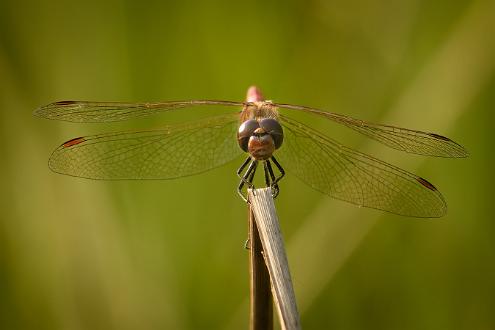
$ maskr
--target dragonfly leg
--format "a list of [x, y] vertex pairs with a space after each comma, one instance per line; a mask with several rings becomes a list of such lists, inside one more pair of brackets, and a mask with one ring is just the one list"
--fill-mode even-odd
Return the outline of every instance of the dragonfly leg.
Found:
[[253, 169], [254, 164], [251, 162], [248, 168], [245, 173], [241, 176], [240, 174], [250, 159], [251, 158], [248, 158], [238, 171], [238, 175], [241, 179], [241, 180], [238, 186], [238, 193], [245, 202], [247, 202], [247, 197], [243, 194], [242, 190], [245, 184], [249, 184], [248, 178], [250, 174]]
[[239, 168], [237, 171], [237, 174], [240, 179], [244, 178], [242, 177], [244, 176], [241, 176], [242, 171], [244, 170], [246, 166], [250, 163], [251, 159], [251, 158], [249, 155], [246, 160], [244, 162]]
[[252, 170], [247, 183], [249, 188], [251, 189], [255, 189], [253, 182], [256, 171], [258, 165], [258, 161], [257, 160], [253, 160], [252, 164], [253, 164]]
[[280, 176], [274, 180], [274, 182], [275, 184], [279, 182], [285, 175], [285, 171], [281, 165], [278, 162], [275, 157], [272, 156], [271, 159], [276, 166], [280, 173]]
[[264, 169], [265, 183], [267, 187], [271, 186], [271, 179], [269, 175], [268, 164], [269, 164], [269, 160], [265, 160], [263, 163], [264, 165]]
[[[242, 190], [244, 186], [244, 185], [248, 185], [249, 188], [254, 188], [253, 181], [254, 175], [256, 171], [258, 161], [254, 160], [252, 160], [248, 168], [242, 177], [238, 187], [238, 192], [242, 199], [246, 202], [248, 202], [247, 197], [243, 194]], [[242, 167], [244, 168], [245, 167], [247, 162], [245, 162]], [[243, 172], [241, 168], [239, 172]]]
[[279, 189], [275, 175], [272, 168], [271, 164], [269, 160], [266, 160], [265, 163], [265, 177], [269, 176], [271, 179], [271, 184], [268, 180], [267, 182], [267, 186], [270, 186], [272, 189], [272, 194], [273, 198], [276, 198], [277, 197], [279, 193]]
[[251, 243], [250, 238], [247, 238], [244, 244], [244, 249], [249, 250], [250, 250]]

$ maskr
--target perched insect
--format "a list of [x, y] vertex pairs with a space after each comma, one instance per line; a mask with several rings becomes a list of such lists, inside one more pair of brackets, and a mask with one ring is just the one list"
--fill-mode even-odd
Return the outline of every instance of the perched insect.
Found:
[[283, 167], [314, 189], [335, 198], [366, 207], [382, 210], [401, 215], [417, 217], [440, 217], [446, 213], [446, 204], [440, 192], [427, 180], [375, 158], [347, 147], [288, 116], [291, 111], [302, 111], [339, 123], [395, 149], [421, 155], [458, 158], [467, 157], [468, 153], [462, 146], [441, 135], [385, 125], [374, 124], [339, 114], [302, 106], [276, 103], [265, 101], [259, 89], [255, 87], [249, 87], [246, 102], [202, 100], [150, 103], [63, 101], [50, 104], [35, 111], [35, 115], [45, 118], [75, 122], [108, 122], [125, 120], [178, 109], [182, 111], [200, 106], [227, 108], [226, 114], [180, 125], [167, 126], [160, 129], [110, 133], [75, 138], [62, 144], [54, 151], [49, 160], [49, 166], [53, 171], [68, 175], [93, 179], [171, 179], [200, 173], [227, 163], [244, 152], [249, 155], [237, 172], [241, 180], [237, 190], [244, 200], [243, 186], [253, 187], [253, 180], [259, 162], [263, 162], [266, 185], [271, 187], [275, 198], [279, 192], [279, 181], [286, 174]]

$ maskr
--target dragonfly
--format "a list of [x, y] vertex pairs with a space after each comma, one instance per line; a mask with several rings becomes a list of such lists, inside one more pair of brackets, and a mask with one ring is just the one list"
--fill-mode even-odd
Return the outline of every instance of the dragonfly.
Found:
[[297, 112], [304, 112], [342, 125], [394, 149], [418, 155], [452, 158], [463, 158], [468, 156], [467, 149], [443, 135], [387, 125], [376, 124], [344, 115], [304, 106], [279, 103], [265, 100], [259, 88], [253, 86], [248, 89], [246, 101], [198, 100], [143, 103], [74, 101], [60, 101], [38, 108], [34, 115], [48, 119], [84, 123], [122, 121], [172, 111], [189, 111], [200, 106], [225, 110], [225, 114], [212, 116], [196, 121], [170, 125], [155, 129], [104, 133], [96, 135], [78, 137], [67, 141], [54, 150], [49, 159], [49, 168], [55, 172], [71, 176], [93, 179], [117, 180], [128, 179], [173, 179], [201, 173], [223, 165], [245, 154], [246, 158], [237, 172], [240, 182], [237, 190], [243, 199], [247, 201], [243, 188], [254, 188], [253, 182], [258, 165], [263, 164], [265, 185], [271, 188], [275, 198], [280, 192], [279, 183], [287, 171], [314, 189], [335, 199], [404, 216], [432, 218], [444, 216], [448, 207], [442, 195], [432, 183], [421, 177], [369, 155], [350, 148], [290, 116]]

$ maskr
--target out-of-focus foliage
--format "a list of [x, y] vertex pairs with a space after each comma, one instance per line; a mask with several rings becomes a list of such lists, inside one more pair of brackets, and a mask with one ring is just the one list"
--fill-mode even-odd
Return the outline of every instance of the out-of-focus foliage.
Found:
[[445, 134], [466, 146], [472, 155], [463, 160], [435, 159], [400, 154], [315, 118], [303, 118], [327, 135], [426, 177], [438, 186], [449, 204], [448, 216], [434, 220], [409, 219], [360, 208], [322, 196], [289, 175], [282, 182], [277, 205], [286, 241], [303, 324], [306, 329], [495, 329], [495, 223], [493, 214], [495, 71], [495, 5], [493, 1], [390, 1], [184, 1], [26, 1], [0, 0], [0, 329], [247, 329], [248, 315], [247, 252], [242, 248], [247, 234], [247, 210], [235, 192], [237, 162], [198, 176], [169, 181], [103, 182], [55, 175], [46, 166], [50, 152], [61, 142], [78, 136], [127, 128], [153, 127], [183, 119], [178, 113], [120, 124], [74, 124], [42, 120], [31, 115], [35, 107], [64, 99], [140, 101], [195, 99], [243, 100], [246, 87], [257, 83], [271, 100], [320, 107], [368, 120]]

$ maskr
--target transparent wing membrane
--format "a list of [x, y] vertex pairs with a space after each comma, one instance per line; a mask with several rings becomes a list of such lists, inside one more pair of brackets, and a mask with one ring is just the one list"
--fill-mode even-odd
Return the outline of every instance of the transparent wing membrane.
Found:
[[380, 142], [389, 147], [406, 152], [415, 154], [440, 157], [459, 158], [467, 157], [468, 153], [466, 149], [460, 145], [446, 137], [434, 133], [430, 133], [402, 128], [386, 125], [374, 124], [335, 113], [327, 112], [312, 108], [286, 104], [276, 104], [276, 106], [283, 109], [296, 110], [312, 113], [346, 126], [368, 137]]
[[[386, 125], [375, 124], [335, 113], [320, 110], [308, 107], [286, 104], [272, 104], [282, 109], [302, 111], [320, 116], [348, 127], [391, 148], [410, 153], [430, 156], [460, 158], [467, 157], [468, 153], [466, 149], [449, 138], [436, 134]], [[35, 115], [50, 119], [77, 122], [104, 122], [119, 121], [151, 115], [172, 110], [204, 105], [234, 107], [240, 109], [245, 105], [254, 103], [210, 100], [193, 100], [191, 101], [181, 101], [150, 103], [98, 102], [78, 101], [63, 101], [52, 103], [35, 111]]]
[[378, 209], [401, 215], [419, 217], [440, 217], [446, 213], [446, 204], [442, 196], [431, 183], [422, 178], [372, 157], [346, 147], [324, 136], [307, 126], [285, 116], [281, 116], [281, 121], [285, 129], [284, 145], [277, 154], [277, 158], [285, 168], [311, 187], [334, 198], [346, 201], [360, 206]]
[[67, 101], [53, 103], [38, 109], [34, 114], [45, 118], [75, 122], [112, 122], [147, 116], [176, 109], [187, 111], [198, 106], [226, 107], [229, 114], [182, 125], [168, 126], [158, 130], [111, 133], [77, 138], [67, 141], [54, 151], [49, 161], [50, 168], [56, 172], [69, 175], [94, 179], [170, 179], [200, 173], [224, 164], [243, 153], [237, 144], [236, 133], [239, 126], [240, 110], [244, 109], [243, 115], [247, 118], [255, 112], [257, 117], [265, 116], [276, 107], [284, 112], [279, 116], [284, 129], [284, 145], [273, 154], [280, 162], [282, 166], [313, 188], [332, 197], [366, 207], [378, 209], [401, 215], [420, 217], [440, 217], [446, 213], [446, 205], [442, 196], [432, 184], [422, 178], [372, 157], [346, 147], [287, 116], [287, 111], [300, 111], [316, 115], [345, 126], [395, 149], [411, 153], [430, 156], [462, 158], [469, 154], [462, 146], [441, 135], [385, 125], [374, 124], [342, 115], [302, 106], [264, 102], [239, 102], [204, 100], [171, 102], [141, 103]]
[[38, 109], [33, 113], [37, 116], [49, 119], [73, 122], [107, 122], [120, 121], [147, 116], [176, 109], [205, 105], [238, 107], [239, 111], [245, 103], [239, 102], [204, 100], [195, 100], [191, 101], [180, 101], [149, 103], [102, 102], [76, 101], [63, 101], [52, 103]]
[[238, 125], [238, 114], [230, 114], [183, 125], [166, 127], [156, 130], [109, 133], [72, 139], [59, 146], [53, 153], [49, 160], [49, 167], [56, 172], [73, 176], [95, 179], [169, 179], [191, 175], [203, 172], [222, 165], [234, 159], [242, 153], [237, 143], [236, 136]]

